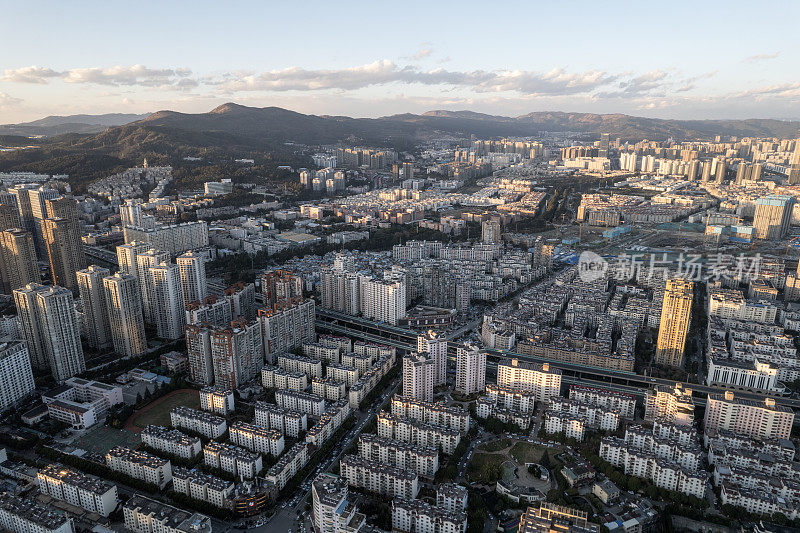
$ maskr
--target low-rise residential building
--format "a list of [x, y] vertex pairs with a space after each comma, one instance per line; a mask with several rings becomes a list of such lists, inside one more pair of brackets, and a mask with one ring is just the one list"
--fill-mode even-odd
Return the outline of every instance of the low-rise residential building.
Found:
[[277, 390], [275, 394], [275, 400], [277, 405], [283, 408], [306, 413], [313, 416], [321, 416], [325, 409], [325, 400], [316, 394], [305, 392], [289, 390]]
[[306, 374], [302, 372], [286, 370], [280, 367], [271, 365], [265, 365], [261, 371], [262, 386], [266, 388], [275, 388], [285, 390], [305, 391], [308, 387], [308, 378]]
[[268, 470], [265, 476], [266, 480], [272, 483], [279, 490], [283, 489], [291, 478], [295, 476], [306, 464], [309, 458], [309, 444], [305, 442], [298, 442], [284, 454], [280, 458], [277, 463]]
[[85, 429], [103, 420], [111, 407], [123, 402], [123, 396], [121, 387], [76, 377], [72, 377], [64, 382], [64, 384], [42, 395], [42, 399], [47, 406], [49, 414], [52, 418], [68, 424], [75, 429]]
[[[321, 342], [317, 343], [304, 343], [302, 346], [303, 355], [314, 359], [323, 360], [333, 363], [338, 363], [340, 360], [340, 343], [334, 340], [329, 344], [325, 344]], [[350, 347], [350, 342], [348, 338], [346, 345]]]
[[264, 428], [276, 430], [289, 437], [297, 438], [301, 432], [307, 429], [307, 415], [306, 413], [283, 408], [276, 405], [258, 401], [255, 406], [255, 411], [254, 421], [255, 425], [260, 426]]
[[349, 387], [352, 387], [358, 380], [360, 376], [360, 373], [358, 369], [352, 366], [348, 366], [338, 363], [329, 363], [326, 370], [326, 376], [336, 381], [343, 382]]
[[224, 508], [228, 507], [229, 500], [233, 492], [235, 487], [234, 483], [203, 472], [196, 469], [190, 469], [178, 466], [174, 469], [173, 476], [173, 487], [175, 491], [186, 495], [196, 500], [206, 502], [218, 508]]
[[227, 423], [224, 418], [202, 411], [197, 410], [184, 406], [180, 406], [172, 409], [170, 413], [171, 422], [172, 426], [196, 432], [209, 438], [220, 438], [227, 430]]
[[416, 420], [401, 417], [382, 411], [378, 415], [378, 429], [377, 434], [381, 437], [415, 444], [421, 446], [440, 448], [444, 454], [452, 454], [460, 441], [461, 436], [458, 431], [447, 427], [429, 424]]
[[135, 493], [123, 506], [124, 521], [126, 529], [135, 533], [212, 533], [212, 527], [210, 518], [202, 514], [188, 512]]
[[337, 381], [329, 377], [324, 378], [312, 378], [311, 387], [312, 385], [312, 392], [328, 401], [336, 401], [347, 398], [347, 388], [345, 383]]
[[368, 461], [358, 456], [349, 455], [342, 458], [340, 462], [340, 474], [352, 486], [385, 496], [415, 499], [419, 491], [419, 480], [415, 472]]
[[114, 511], [117, 505], [117, 487], [112, 483], [100, 478], [60, 465], [50, 464], [38, 472], [37, 479], [40, 492], [55, 499], [63, 501], [92, 513], [96, 513], [104, 517], [108, 517], [110, 513]]
[[533, 392], [537, 402], [547, 402], [551, 397], [560, 395], [561, 381], [561, 369], [551, 368], [547, 362], [540, 365], [516, 359], [506, 359], [499, 363], [497, 369], [497, 385]]
[[[74, 533], [75, 529], [72, 519], [67, 516], [33, 500], [20, 498], [6, 493], [0, 493], [0, 527], [8, 531], [31, 533]], [[149, 531], [139, 533], [153, 533]]]
[[133, 478], [141, 480], [163, 489], [172, 479], [172, 467], [171, 462], [145, 452], [119, 446], [106, 453], [106, 465], [113, 470], [120, 472]]
[[255, 453], [231, 444], [225, 443], [221, 443], [211, 440], [203, 449], [203, 458], [204, 464], [232, 474], [240, 479], [253, 479], [259, 474], [263, 466], [262, 457], [260, 453]]
[[374, 463], [389, 464], [405, 470], [411, 470], [424, 477], [433, 477], [438, 469], [439, 465], [438, 452], [436, 448], [421, 446], [380, 437], [373, 434], [360, 434], [358, 444], [359, 456], [366, 460]]
[[774, 399], [768, 398], [761, 402], [738, 397], [731, 391], [726, 391], [724, 395], [720, 394], [709, 394], [707, 402], [704, 423], [705, 431], [714, 431], [727, 430], [744, 436], [761, 439], [774, 438], [787, 440], [790, 436], [794, 418], [794, 411], [789, 407], [777, 405]]
[[242, 422], [234, 422], [229, 429], [229, 439], [233, 443], [258, 453], [268, 454], [277, 457], [282, 453], [285, 445], [284, 435], [280, 431]]
[[207, 386], [200, 390], [200, 405], [201, 409], [221, 415], [226, 416], [234, 412], [235, 406], [233, 390], [211, 386]]
[[151, 448], [185, 459], [190, 460], [202, 452], [202, 445], [200, 439], [195, 436], [189, 436], [175, 429], [170, 429], [162, 426], [148, 425], [141, 433], [142, 442]]
[[470, 417], [469, 412], [459, 407], [449, 407], [441, 403], [428, 402], [404, 396], [394, 395], [391, 401], [391, 411], [393, 415], [420, 421], [430, 424], [451, 428], [463, 434], [468, 433], [470, 426]]

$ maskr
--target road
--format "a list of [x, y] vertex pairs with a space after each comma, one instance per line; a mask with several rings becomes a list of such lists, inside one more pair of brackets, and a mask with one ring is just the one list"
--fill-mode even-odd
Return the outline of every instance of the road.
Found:
[[[302, 488], [294, 495], [287, 496], [285, 507], [281, 507], [269, 522], [259, 528], [249, 528], [248, 531], [267, 532], [297, 531], [298, 524], [298, 514], [305, 520], [310, 518], [309, 513], [304, 512], [306, 500], [311, 493], [310, 484], [319, 472], [328, 471], [337, 463], [344, 453], [356, 440], [363, 429], [372, 419], [376, 417], [381, 406], [396, 392], [402, 381], [399, 375], [382, 395], [377, 398], [367, 412], [355, 411], [356, 424], [336, 448], [334, 454], [320, 464], [321, 469], [310, 473], [301, 483], [301, 487], [307, 486], [310, 488]], [[293, 499], [297, 499], [295, 505], [288, 505]]]

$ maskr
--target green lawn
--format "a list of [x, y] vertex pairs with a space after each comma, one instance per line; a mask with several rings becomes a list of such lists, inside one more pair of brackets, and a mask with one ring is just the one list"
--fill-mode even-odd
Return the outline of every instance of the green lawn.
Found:
[[515, 445], [511, 448], [510, 453], [518, 463], [524, 465], [525, 463], [538, 462], [543, 454], [544, 451], [542, 447], [531, 444], [527, 442], [519, 441], [514, 444]]
[[199, 409], [200, 405], [199, 392], [187, 389], [177, 391], [171, 395], [161, 398], [146, 406], [133, 416], [133, 424], [140, 428], [144, 428], [148, 425], [153, 425], [170, 426], [170, 412], [174, 407], [183, 406]]
[[488, 442], [479, 446], [479, 451], [490, 452], [497, 452], [504, 449], [508, 448], [511, 444], [511, 440], [506, 438], [502, 438], [497, 440]]

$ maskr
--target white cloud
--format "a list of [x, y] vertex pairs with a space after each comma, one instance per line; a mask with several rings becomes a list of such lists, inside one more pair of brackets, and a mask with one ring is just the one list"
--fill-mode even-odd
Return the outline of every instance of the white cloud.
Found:
[[744, 59], [743, 62], [754, 63], [774, 59], [778, 57], [780, 53], [776, 52], [774, 53], [763, 53], [752, 55]]
[[0, 81], [15, 83], [48, 84], [52, 79], [60, 79], [68, 83], [91, 84], [114, 86], [132, 86], [155, 87], [173, 86], [181, 89], [196, 86], [197, 82], [190, 78], [191, 70], [183, 68], [151, 69], [141, 64], [131, 66], [115, 66], [107, 68], [77, 68], [59, 72], [52, 69], [33, 66], [5, 70]]
[[0, 92], [0, 110], [6, 110], [14, 106], [15, 106], [23, 101], [22, 99], [13, 97], [4, 92]]

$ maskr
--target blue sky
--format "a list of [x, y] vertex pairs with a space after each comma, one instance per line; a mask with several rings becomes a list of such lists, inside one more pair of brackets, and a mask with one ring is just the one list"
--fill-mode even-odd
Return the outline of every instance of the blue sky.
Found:
[[537, 110], [616, 113], [667, 118], [800, 118], [800, 2], [705, 2], [430, 2], [307, 2], [45, 2], [0, 0], [0, 124], [29, 120], [52, 114], [142, 112], [170, 109], [201, 113], [229, 100], [252, 106], [276, 105], [308, 113], [372, 116], [437, 109], [463, 109], [514, 116]]

